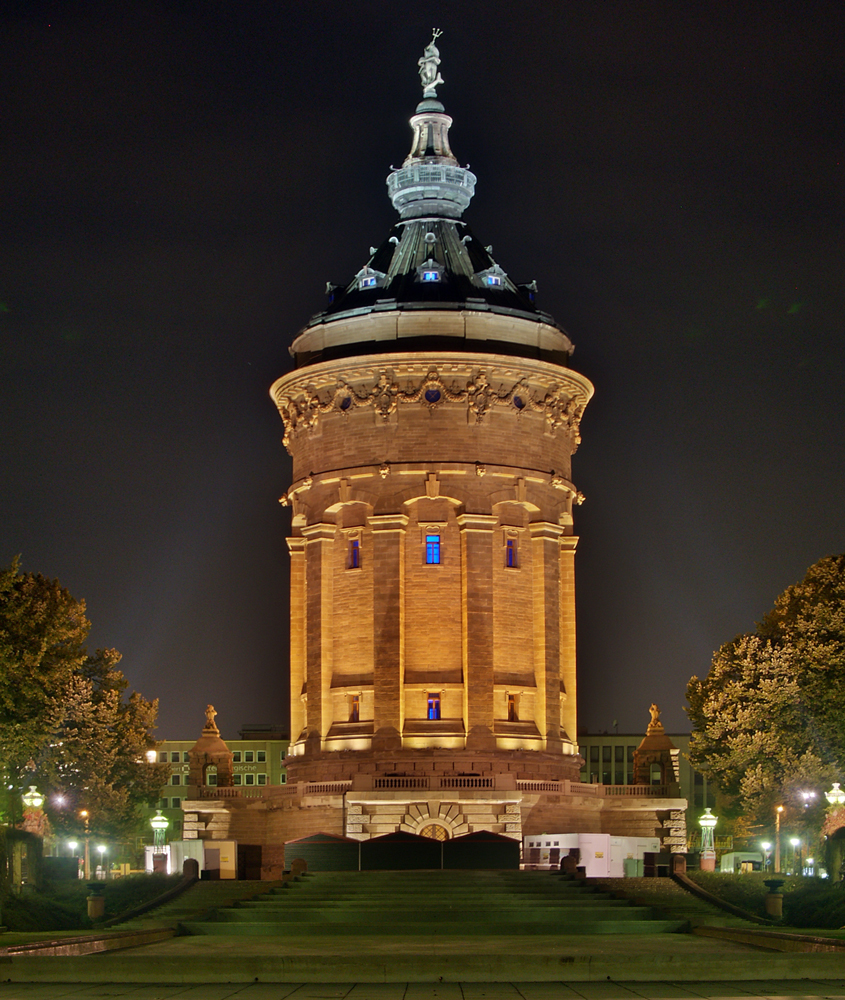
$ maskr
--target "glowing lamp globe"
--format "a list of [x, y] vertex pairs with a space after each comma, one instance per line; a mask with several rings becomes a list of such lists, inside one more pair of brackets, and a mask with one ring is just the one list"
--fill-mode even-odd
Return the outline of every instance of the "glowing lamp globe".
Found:
[[154, 846], [159, 847], [164, 845], [166, 831], [169, 826], [169, 820], [161, 814], [161, 810], [158, 809], [155, 816], [150, 819], [150, 824], [154, 832]]
[[712, 814], [710, 808], [706, 806], [705, 813], [699, 819], [699, 824], [704, 831], [710, 830], [712, 835], [712, 831], [717, 824], [718, 818]]
[[44, 797], [37, 789], [35, 785], [30, 785], [29, 791], [22, 795], [22, 799], [25, 806], [30, 810], [40, 810], [44, 802]]
[[831, 790], [825, 793], [825, 796], [828, 802], [832, 806], [842, 806], [845, 802], [845, 793], [840, 787], [840, 782], [834, 782]]

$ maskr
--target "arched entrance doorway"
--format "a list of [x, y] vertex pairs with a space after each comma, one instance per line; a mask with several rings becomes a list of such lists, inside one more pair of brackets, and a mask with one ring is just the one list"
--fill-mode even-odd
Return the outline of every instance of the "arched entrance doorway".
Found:
[[439, 841], [445, 841], [450, 838], [450, 834], [447, 828], [441, 824], [437, 823], [428, 823], [419, 830], [419, 835], [431, 839]]

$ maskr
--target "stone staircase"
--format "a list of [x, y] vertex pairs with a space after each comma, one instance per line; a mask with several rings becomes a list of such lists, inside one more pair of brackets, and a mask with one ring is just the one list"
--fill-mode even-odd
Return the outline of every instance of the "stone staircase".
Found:
[[672, 917], [687, 921], [691, 928], [703, 925], [714, 927], [749, 928], [756, 926], [750, 921], [719, 909], [711, 903], [699, 898], [679, 884], [668, 878], [633, 877], [629, 878], [606, 878], [594, 880], [597, 886], [612, 893], [620, 899], [627, 899], [636, 905], [650, 906], [662, 913], [670, 913]]
[[665, 919], [652, 907], [635, 905], [584, 881], [546, 872], [433, 870], [341, 872], [308, 874], [255, 897], [216, 909], [205, 918], [180, 920], [179, 931], [186, 934], [305, 937], [329, 933], [334, 937], [357, 936], [470, 937], [531, 934], [587, 934], [591, 935], [650, 934], [688, 930], [688, 923], [679, 919]]
[[254, 880], [221, 880], [197, 882], [175, 898], [152, 909], [141, 916], [110, 925], [112, 930], [135, 930], [176, 924], [184, 920], [195, 920], [259, 894], [265, 893], [280, 883]]

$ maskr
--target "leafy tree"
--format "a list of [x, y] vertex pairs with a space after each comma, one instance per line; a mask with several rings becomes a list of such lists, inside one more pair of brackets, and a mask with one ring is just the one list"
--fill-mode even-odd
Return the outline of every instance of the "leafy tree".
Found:
[[[787, 588], [753, 632], [737, 637], [717, 650], [709, 673], [703, 680], [693, 676], [687, 688], [688, 712], [693, 728], [689, 755], [691, 763], [717, 784], [725, 796], [724, 808], [743, 811], [748, 822], [771, 826], [776, 805], [786, 804], [789, 827], [817, 827], [825, 804], [821, 791], [845, 776], [845, 590], [845, 555], [823, 558], [809, 569], [803, 581]], [[814, 788], [818, 794], [813, 805], [806, 809], [800, 792]]]
[[[145, 754], [157, 745], [150, 732], [155, 725], [158, 705], [136, 693], [126, 696], [128, 682], [117, 666], [121, 655], [115, 650], [100, 650], [90, 656], [84, 646], [90, 629], [84, 602], [73, 598], [59, 583], [37, 574], [21, 573], [17, 560], [0, 572], [0, 766], [5, 780], [7, 822], [17, 818], [20, 788], [35, 783], [47, 796], [46, 809], [58, 833], [79, 832], [78, 810], [88, 809], [91, 833], [118, 838], [128, 836], [137, 823], [137, 806], [156, 800], [167, 770], [148, 762]], [[57, 807], [53, 795], [62, 795], [63, 805]]]

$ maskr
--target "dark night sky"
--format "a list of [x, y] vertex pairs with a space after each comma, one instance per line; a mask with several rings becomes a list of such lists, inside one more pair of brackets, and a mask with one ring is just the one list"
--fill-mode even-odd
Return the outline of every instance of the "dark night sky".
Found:
[[286, 346], [322, 303], [325, 281], [349, 281], [394, 220], [383, 178], [406, 155], [419, 87], [416, 62], [437, 23], [453, 149], [480, 179], [466, 219], [516, 281], [538, 280], [540, 306], [553, 314], [577, 344], [573, 365], [596, 384], [573, 474], [588, 502], [577, 510], [581, 727], [641, 732], [656, 699], [671, 730], [685, 729], [684, 691], [689, 675], [706, 673], [714, 649], [761, 618], [777, 594], [820, 557], [845, 550], [843, 377], [845, 129], [845, 7], [839, 2], [591, 2], [394, 4], [227, 2], [7, 3], [0, 18], [2, 33], [2, 333], [0, 562], [22, 553], [24, 567], [57, 578], [88, 605], [93, 645], [118, 647], [131, 686], [161, 701], [159, 737], [184, 738], [198, 733], [207, 701], [216, 704], [224, 737], [234, 737], [242, 723], [286, 721], [287, 513], [276, 504], [290, 477], [269, 384], [290, 365]]

